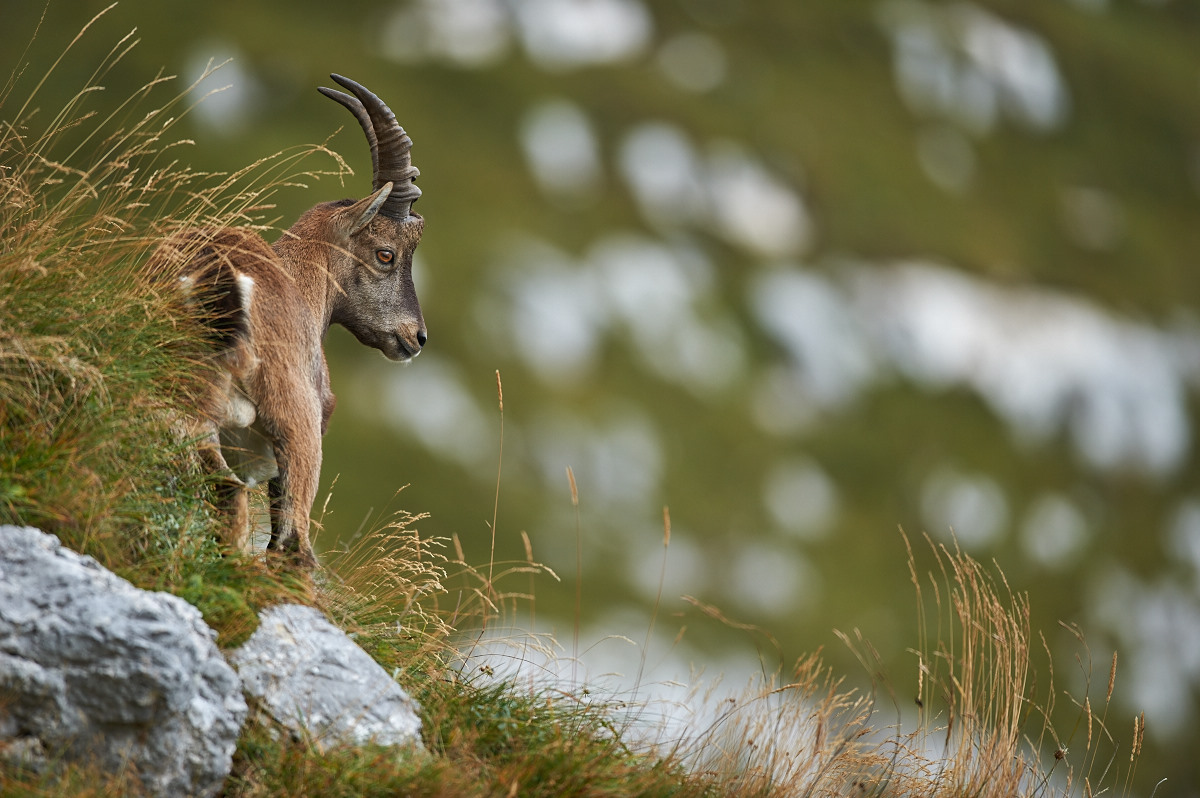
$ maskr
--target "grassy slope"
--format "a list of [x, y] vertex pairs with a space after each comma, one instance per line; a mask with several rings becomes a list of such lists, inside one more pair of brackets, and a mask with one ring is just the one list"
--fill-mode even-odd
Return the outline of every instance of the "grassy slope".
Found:
[[[205, 483], [173, 431], [206, 354], [175, 296], [150, 282], [140, 269], [164, 228], [181, 224], [256, 224], [269, 212], [270, 196], [287, 181], [302, 180], [304, 159], [321, 148], [285, 152], [233, 175], [198, 175], [178, 165], [168, 120], [186, 110], [186, 93], [157, 106], [147, 100], [169, 91], [153, 84], [117, 105], [95, 109], [93, 89], [126, 45], [121, 42], [76, 98], [52, 118], [13, 98], [13, 81], [0, 94], [0, 523], [33, 523], [147, 589], [169, 590], [199, 607], [225, 646], [236, 646], [254, 629], [256, 610], [275, 601], [300, 601], [321, 607], [400, 680], [422, 705], [427, 756], [399, 757], [385, 749], [319, 748], [309, 741], [278, 739], [261, 719], [249, 722], [237, 752], [226, 795], [1082, 795], [1103, 785], [1129, 788], [1129, 748], [1119, 754], [1105, 724], [1111, 677], [1105, 696], [1079, 698], [1078, 723], [1061, 737], [1044, 720], [1056, 696], [1050, 685], [1036, 686], [1031, 661], [1041, 653], [1029, 629], [1027, 606], [966, 556], [936, 551], [942, 570], [931, 582], [912, 573], [919, 604], [932, 614], [921, 642], [917, 694], [923, 707], [917, 731], [902, 731], [890, 721], [889, 691], [881, 675], [877, 697], [847, 693], [815, 657], [735, 700], [711, 726], [686, 739], [635, 746], [618, 698], [563, 694], [489, 679], [473, 683], [455, 668], [457, 629], [479, 628], [510, 602], [493, 600], [501, 594], [491, 568], [471, 569], [401, 519], [367, 535], [354, 551], [336, 554], [315, 581], [266, 564], [260, 557], [224, 554], [216, 548]], [[73, 765], [45, 775], [9, 769], [0, 774], [4, 795], [129, 795], [137, 790], [128, 776], [106, 776]], [[846, 638], [873, 671], [870, 647], [864, 641]], [[919, 598], [922, 584], [934, 591], [930, 602]], [[443, 584], [467, 585], [451, 595]], [[534, 566], [507, 569], [511, 577]]]

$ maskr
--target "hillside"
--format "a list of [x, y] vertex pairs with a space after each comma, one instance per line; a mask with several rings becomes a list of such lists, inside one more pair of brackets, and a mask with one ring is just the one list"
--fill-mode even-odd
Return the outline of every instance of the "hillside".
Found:
[[[225, 647], [236, 647], [253, 631], [258, 611], [283, 599], [314, 605], [344, 627], [421, 702], [428, 759], [397, 762], [386, 750], [322, 749], [307, 742], [279, 742], [254, 725], [246, 728], [226, 794], [630, 795], [746, 795], [843, 794], [851, 787], [872, 795], [1085, 794], [1105, 786], [1132, 793], [1141, 729], [1125, 709], [1108, 711], [1115, 691], [1106, 648], [1092, 669], [1071, 662], [1090, 662], [1077, 627], [1068, 624], [1069, 655], [1046, 643], [1031, 615], [1054, 615], [952, 544], [918, 542], [902, 564], [903, 538], [886, 550], [886, 580], [905, 589], [889, 601], [923, 620], [917, 634], [897, 633], [890, 646], [922, 653], [899, 671], [855, 629], [854, 614], [822, 616], [825, 629], [847, 628], [845, 649], [861, 663], [830, 669], [791, 640], [775, 649], [770, 625], [756, 625], [765, 676], [697, 729], [662, 725], [645, 683], [612, 694], [590, 683], [540, 682], [506, 670], [525, 653], [472, 660], [484, 633], [525, 627], [531, 636], [511, 638], [510, 651], [538, 648], [566, 672], [573, 664], [532, 620], [545, 607], [576, 607], [559, 643], [604, 611], [593, 603], [590, 572], [614, 550], [633, 556], [628, 534], [587, 550], [589, 567], [572, 574], [559, 564], [585, 535], [550, 549], [552, 568], [540, 563], [539, 549], [512, 556], [513, 534], [501, 538], [497, 556], [479, 556], [481, 535], [464, 540], [455, 522], [421, 513], [424, 490], [453, 494], [470, 482], [453, 468], [433, 467], [385, 477], [411, 510], [379, 514], [361, 496], [363, 485], [332, 489], [337, 516], [368, 520], [324, 548], [323, 568], [313, 580], [264, 558], [218, 550], [207, 485], [173, 423], [195, 394], [195, 364], [206, 356], [202, 339], [173, 292], [148, 280], [142, 265], [164, 233], [180, 225], [246, 224], [275, 230], [287, 201], [351, 178], [329, 146], [296, 146], [223, 172], [191, 167], [182, 126], [197, 99], [177, 81], [147, 80], [126, 94], [99, 88], [130, 69], [130, 40], [122, 40], [97, 64], [69, 51], [46, 75], [95, 73], [57, 107], [32, 73], [15, 74], [0, 99], [0, 522], [37, 525], [141, 587], [175, 593], [199, 608]], [[578, 530], [623, 523], [641, 486], [641, 427], [613, 433], [627, 444], [589, 459], [591, 482], [575, 493], [561, 528]], [[492, 488], [482, 509], [496, 533], [498, 510], [524, 516], [529, 486], [508, 488], [509, 470], [528, 470], [520, 419], [539, 399], [531, 381], [519, 378], [508, 407], [524, 405], [504, 461], [500, 403], [492, 445], [460, 456], [486, 460]], [[4, 770], [5, 795], [126, 795], [131, 786], [78, 767], [50, 775]], [[687, 553], [688, 536], [655, 530], [637, 556], [655, 565]], [[748, 625], [703, 595], [688, 605], [693, 616], [744, 639]], [[667, 625], [666, 565], [651, 580], [650, 624], [621, 631], [650, 641], [654, 623]], [[773, 297], [828, 297], [819, 287], [764, 277], [759, 285], [764, 309]], [[589, 268], [616, 268], [641, 246], [616, 238], [597, 250]], [[903, 418], [912, 387], [890, 386], [896, 410], [862, 399], [871, 419]], [[826, 580], [850, 591], [871, 578], [854, 564], [823, 569]], [[701, 516], [730, 497], [715, 495], [674, 503], [675, 518]], [[348, 426], [330, 432], [330, 447], [351, 447], [364, 432]], [[748, 457], [731, 431], [708, 428], [733, 458]], [[446, 365], [421, 361], [395, 379], [420, 383], [420, 368], [445, 376]], [[1048, 659], [1069, 673], [1069, 699], [1054, 689]], [[748, 584], [769, 581], [750, 567], [731, 572]], [[789, 475], [808, 487], [821, 481], [799, 466]], [[705, 416], [693, 398], [681, 404], [680, 417]], [[911, 279], [941, 279], [940, 273], [916, 269]], [[574, 434], [567, 421], [541, 434]], [[703, 695], [712, 685], [699, 678], [690, 688]], [[574, 603], [582, 578], [590, 597]], [[696, 468], [721, 470], [700, 456]], [[768, 575], [771, 550], [758, 559]]]

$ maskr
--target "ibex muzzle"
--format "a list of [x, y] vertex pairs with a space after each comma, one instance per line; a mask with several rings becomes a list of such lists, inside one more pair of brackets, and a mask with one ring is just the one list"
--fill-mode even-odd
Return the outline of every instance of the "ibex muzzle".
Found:
[[269, 477], [271, 536], [268, 548], [293, 552], [306, 565], [316, 564], [307, 532], [321, 465], [321, 440], [335, 405], [321, 342], [332, 323], [344, 325], [357, 339], [395, 361], [407, 361], [419, 354], [428, 337], [411, 276], [413, 255], [424, 229], [424, 219], [411, 208], [422, 192], [413, 182], [420, 172], [410, 162], [411, 141], [389, 108], [374, 94], [351, 79], [330, 76], [350, 93], [324, 88], [319, 91], [351, 110], [371, 145], [373, 192], [363, 199], [321, 203], [308, 211], [270, 248], [256, 232], [235, 228], [189, 231], [173, 236], [158, 249], [152, 263], [180, 279], [194, 307], [205, 315], [214, 333], [216, 371], [209, 395], [202, 398], [196, 432], [205, 464], [223, 476], [217, 503], [230, 516], [227, 542], [240, 549], [249, 543], [249, 520], [246, 491], [258, 478]]

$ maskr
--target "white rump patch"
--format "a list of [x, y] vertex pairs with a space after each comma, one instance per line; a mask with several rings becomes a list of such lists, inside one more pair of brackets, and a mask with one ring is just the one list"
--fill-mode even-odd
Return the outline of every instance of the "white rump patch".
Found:
[[244, 273], [239, 273], [236, 278], [239, 287], [239, 291], [243, 312], [248, 314], [250, 309], [255, 282], [252, 277]]

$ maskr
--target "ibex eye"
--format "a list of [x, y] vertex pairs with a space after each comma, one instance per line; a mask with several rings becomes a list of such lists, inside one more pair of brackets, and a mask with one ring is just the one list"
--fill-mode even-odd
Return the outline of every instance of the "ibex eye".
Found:
[[376, 255], [377, 259], [382, 265], [389, 266], [394, 262], [395, 254], [392, 250], [386, 249], [381, 249], [376, 251]]

